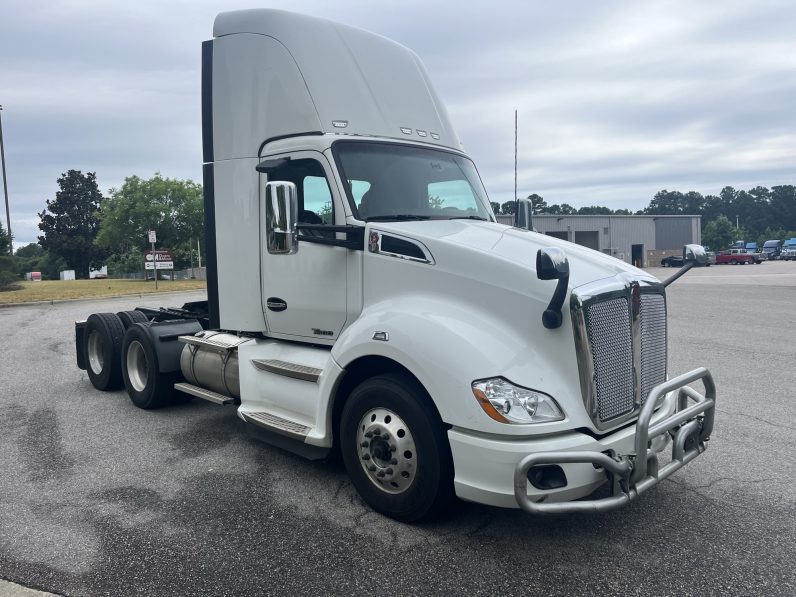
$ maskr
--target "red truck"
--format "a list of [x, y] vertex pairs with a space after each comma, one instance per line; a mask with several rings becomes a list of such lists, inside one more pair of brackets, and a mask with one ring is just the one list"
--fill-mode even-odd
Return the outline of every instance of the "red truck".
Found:
[[730, 250], [722, 251], [716, 254], [716, 264], [733, 264], [731, 265], [753, 263], [755, 262], [751, 254], [747, 253], [745, 249], [732, 249]]

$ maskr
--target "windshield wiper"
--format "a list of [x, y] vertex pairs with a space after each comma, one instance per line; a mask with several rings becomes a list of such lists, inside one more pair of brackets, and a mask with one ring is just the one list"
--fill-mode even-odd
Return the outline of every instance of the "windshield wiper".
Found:
[[375, 221], [405, 220], [426, 220], [430, 219], [430, 216], [410, 214], [394, 214], [390, 215], [381, 215], [364, 218], [368, 222]]
[[452, 220], [457, 219], [468, 219], [482, 221], [488, 221], [488, 219], [484, 217], [472, 215], [467, 215], [469, 216], [462, 216], [447, 218]]

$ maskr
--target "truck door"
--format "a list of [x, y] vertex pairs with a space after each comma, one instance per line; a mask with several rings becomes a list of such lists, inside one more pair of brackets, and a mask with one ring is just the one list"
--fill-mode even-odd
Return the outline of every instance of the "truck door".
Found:
[[260, 176], [260, 242], [262, 304], [269, 334], [278, 337], [287, 336], [306, 341], [327, 341], [336, 339], [346, 320], [347, 248], [312, 242], [312, 238], [322, 239], [334, 239], [336, 233], [319, 228], [301, 234], [311, 240], [299, 240], [299, 251], [291, 255], [270, 255], [264, 242], [265, 236], [264, 198], [266, 181], [289, 181], [296, 185], [298, 193], [298, 224], [333, 225], [337, 222], [344, 223], [341, 200], [333, 183], [329, 163], [321, 152], [304, 151], [267, 157], [278, 165]]

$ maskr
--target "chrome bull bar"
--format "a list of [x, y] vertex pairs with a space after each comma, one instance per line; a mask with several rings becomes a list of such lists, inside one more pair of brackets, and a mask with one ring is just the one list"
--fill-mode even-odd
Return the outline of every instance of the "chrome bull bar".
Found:
[[[636, 425], [634, 454], [613, 456], [601, 452], [583, 451], [540, 452], [527, 455], [516, 466], [514, 477], [514, 493], [519, 507], [532, 514], [557, 514], [579, 512], [600, 512], [609, 511], [625, 505], [687, 464], [702, 453], [713, 429], [716, 397], [715, 385], [709, 370], [701, 367], [660, 384], [652, 389], [641, 410]], [[527, 494], [528, 470], [539, 464], [590, 463], [603, 467], [614, 478], [613, 495], [605, 498], [554, 503], [534, 502]], [[672, 461], [659, 468], [656, 453], [649, 453], [650, 440], [670, 432], [673, 438]], [[676, 411], [666, 418], [651, 425], [650, 421], [660, 398], [678, 389]], [[704, 396], [687, 385], [700, 380], [705, 388]]]

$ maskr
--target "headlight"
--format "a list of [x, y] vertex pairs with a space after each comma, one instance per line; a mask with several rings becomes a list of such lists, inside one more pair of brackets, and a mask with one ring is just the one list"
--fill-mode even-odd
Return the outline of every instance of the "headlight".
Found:
[[553, 398], [540, 392], [518, 386], [500, 377], [478, 380], [472, 382], [472, 390], [479, 403], [488, 416], [497, 421], [505, 423], [529, 424], [564, 420], [564, 413]]

